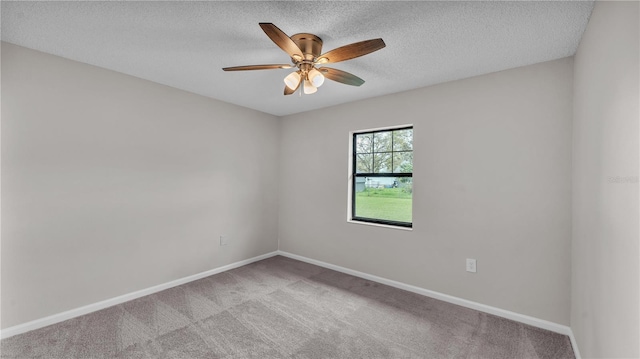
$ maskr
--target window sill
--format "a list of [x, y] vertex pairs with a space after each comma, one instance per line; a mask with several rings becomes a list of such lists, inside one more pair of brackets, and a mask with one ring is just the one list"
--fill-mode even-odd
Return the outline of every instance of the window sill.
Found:
[[364, 225], [380, 227], [392, 229], [408, 231], [412, 231], [414, 229], [411, 227], [407, 227], [397, 226], [385, 224], [374, 223], [370, 222], [362, 221], [347, 219], [347, 222], [350, 223]]

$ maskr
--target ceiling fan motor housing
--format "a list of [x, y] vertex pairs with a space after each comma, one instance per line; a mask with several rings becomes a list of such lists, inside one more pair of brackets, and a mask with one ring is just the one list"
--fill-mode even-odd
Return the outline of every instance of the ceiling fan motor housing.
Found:
[[[304, 60], [313, 62], [315, 59], [321, 55], [322, 47], [323, 43], [321, 39], [317, 36], [312, 34], [306, 33], [301, 33], [290, 36], [293, 41], [299, 48], [303, 52]], [[296, 59], [293, 59], [295, 64], [297, 63]]]

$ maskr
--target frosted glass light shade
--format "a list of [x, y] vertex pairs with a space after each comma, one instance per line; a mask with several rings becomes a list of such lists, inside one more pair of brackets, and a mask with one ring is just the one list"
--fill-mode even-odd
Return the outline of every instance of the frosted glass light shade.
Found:
[[321, 72], [314, 68], [308, 73], [308, 77], [310, 81], [315, 87], [319, 87], [323, 84], [325, 79]]
[[298, 72], [294, 72], [284, 77], [284, 82], [289, 89], [294, 90], [296, 89], [300, 81], [301, 76]]
[[305, 80], [304, 83], [304, 93], [307, 94], [312, 94], [316, 92], [317, 92], [317, 88], [308, 80]]

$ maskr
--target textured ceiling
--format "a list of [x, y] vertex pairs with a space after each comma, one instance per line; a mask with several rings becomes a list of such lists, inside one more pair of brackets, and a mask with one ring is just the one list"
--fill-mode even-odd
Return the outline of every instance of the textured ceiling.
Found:
[[[574, 55], [593, 6], [593, 1], [427, 2], [237, 2], [91, 2], [1, 2], [2, 40], [19, 45], [120, 72], [275, 115], [286, 115], [526, 65]], [[290, 63], [289, 57], [273, 43], [258, 26], [258, 22], [272, 22], [289, 35], [304, 32], [316, 34], [324, 40], [323, 52], [354, 42], [381, 37], [388, 47], [372, 54], [330, 66], [355, 74], [367, 81], [360, 88], [328, 81], [313, 95], [283, 96], [283, 79], [292, 69], [237, 72], [222, 72], [221, 67], [257, 64]]]

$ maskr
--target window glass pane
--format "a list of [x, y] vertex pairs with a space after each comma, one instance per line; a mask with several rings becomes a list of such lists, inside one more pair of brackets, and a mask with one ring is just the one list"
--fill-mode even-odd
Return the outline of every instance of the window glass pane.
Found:
[[393, 152], [393, 167], [394, 165], [393, 173], [413, 173], [413, 152]]
[[413, 128], [396, 130], [391, 129], [378, 132], [362, 133], [354, 135], [355, 146], [353, 154], [355, 161], [354, 166], [352, 208], [351, 216], [354, 220], [410, 227], [412, 226], [412, 184], [413, 162]]
[[373, 134], [369, 133], [369, 134], [356, 135], [356, 153], [370, 153], [372, 152]]
[[413, 149], [412, 144], [413, 146], [413, 129], [407, 129], [401, 130], [393, 131], [393, 151], [405, 151], [409, 150], [409, 151]]
[[373, 165], [374, 173], [388, 173], [392, 172], [392, 153], [374, 153], [374, 158]]
[[356, 173], [372, 173], [373, 171], [373, 155], [371, 154], [356, 154]]
[[380, 132], [374, 133], [374, 152], [390, 152], [392, 149], [391, 145], [392, 131], [386, 131], [384, 132]]
[[356, 185], [354, 217], [412, 223], [412, 177], [356, 177]]

